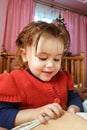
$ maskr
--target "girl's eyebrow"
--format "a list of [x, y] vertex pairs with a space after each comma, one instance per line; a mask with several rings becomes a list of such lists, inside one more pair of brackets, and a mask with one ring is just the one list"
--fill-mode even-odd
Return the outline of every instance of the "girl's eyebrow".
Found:
[[[44, 55], [49, 55], [49, 53], [44, 52], [40, 52], [36, 54], [43, 55], [46, 54]], [[55, 56], [62, 56], [63, 54], [64, 53], [59, 53]]]

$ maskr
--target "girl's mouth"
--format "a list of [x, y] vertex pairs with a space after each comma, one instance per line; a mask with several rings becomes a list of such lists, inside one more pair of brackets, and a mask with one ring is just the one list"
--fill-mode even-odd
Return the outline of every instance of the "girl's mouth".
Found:
[[47, 76], [49, 76], [54, 72], [50, 71], [52, 72], [47, 71], [43, 71], [43, 73]]

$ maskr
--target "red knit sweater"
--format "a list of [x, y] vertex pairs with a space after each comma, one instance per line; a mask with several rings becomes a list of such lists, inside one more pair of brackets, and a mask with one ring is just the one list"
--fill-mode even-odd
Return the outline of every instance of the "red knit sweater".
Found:
[[60, 99], [60, 103], [64, 110], [65, 108], [66, 110], [67, 102], [67, 94], [68, 90], [73, 90], [73, 84], [71, 76], [67, 72], [63, 71], [58, 72], [58, 73], [51, 81], [47, 82], [43, 82], [32, 76], [31, 74], [24, 70], [15, 70], [10, 73], [5, 73], [0, 75], [0, 101], [13, 102], [20, 102], [20, 107], [21, 109], [28, 108], [35, 108], [40, 107], [47, 104], [52, 103], [54, 102], [55, 98], [59, 98]]

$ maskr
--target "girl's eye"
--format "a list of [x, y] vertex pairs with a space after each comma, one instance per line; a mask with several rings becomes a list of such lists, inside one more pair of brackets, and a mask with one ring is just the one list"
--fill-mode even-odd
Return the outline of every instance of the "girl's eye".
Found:
[[54, 61], [58, 62], [59, 61], [61, 60], [59, 59], [54, 59]]
[[45, 61], [43, 60], [47, 60], [47, 58], [45, 58], [39, 57], [39, 59]]

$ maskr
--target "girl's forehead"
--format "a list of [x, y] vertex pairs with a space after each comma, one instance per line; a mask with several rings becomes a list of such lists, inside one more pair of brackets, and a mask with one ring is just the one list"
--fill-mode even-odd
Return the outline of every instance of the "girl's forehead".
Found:
[[47, 53], [59, 53], [59, 54], [63, 53], [64, 49], [64, 44], [62, 39], [54, 37], [50, 37], [48, 38], [44, 37], [40, 37], [40, 38], [37, 45], [37, 53], [42, 53], [40, 52]]

